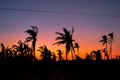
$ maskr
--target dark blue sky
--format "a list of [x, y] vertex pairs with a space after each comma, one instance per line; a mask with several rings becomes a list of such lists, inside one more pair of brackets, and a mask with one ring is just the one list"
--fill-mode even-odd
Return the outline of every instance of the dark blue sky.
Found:
[[[46, 10], [60, 12], [68, 12], [79, 13], [88, 14], [88, 15], [72, 14], [52, 13], [34, 12], [16, 11], [0, 10], [0, 42], [2, 42], [6, 44], [6, 45], [10, 45], [11, 43], [16, 44], [17, 41], [20, 40], [24, 41], [24, 40], [27, 35], [23, 33], [26, 29], [30, 28], [31, 25], [35, 25], [38, 26], [39, 30], [37, 46], [45, 44], [49, 46], [48, 47], [52, 49], [53, 48], [57, 46], [52, 46], [52, 44], [56, 41], [54, 41], [56, 36], [54, 33], [57, 31], [61, 31], [62, 33], [62, 28], [65, 27], [69, 29], [71, 29], [71, 25], [75, 27], [75, 31], [74, 36], [75, 40], [80, 44], [81, 48], [81, 53], [85, 52], [85, 53], [95, 49], [101, 48], [103, 47], [102, 44], [98, 43], [98, 42], [101, 38], [102, 35], [107, 34], [111, 32], [114, 32], [115, 34], [114, 51], [117, 55], [118, 54], [120, 53], [119, 48], [120, 50], [120, 17], [104, 16], [95, 16], [98, 15], [111, 15], [116, 16], [116, 15], [120, 16], [120, 0], [0, 0], [0, 8], [12, 8], [19, 9], [42, 10]], [[90, 14], [97, 14], [95, 15], [89, 15]]]

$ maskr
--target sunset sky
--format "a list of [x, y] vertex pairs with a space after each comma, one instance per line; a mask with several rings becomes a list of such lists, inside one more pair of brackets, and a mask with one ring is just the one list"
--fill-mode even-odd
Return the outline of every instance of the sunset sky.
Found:
[[[20, 9], [29, 10], [41, 10], [57, 12], [64, 12], [62, 13], [40, 12], [20, 11], [4, 10], [0, 9], [0, 43], [4, 43], [7, 47], [8, 44], [10, 46], [14, 44], [17, 44], [18, 40], [20, 40], [24, 41], [25, 39], [28, 35], [23, 32], [28, 29], [29, 29], [31, 25], [37, 26], [39, 28], [39, 32], [37, 38], [37, 43], [36, 48], [39, 46], [46, 45], [50, 50], [55, 52], [59, 49], [62, 49], [65, 53], [64, 46], [64, 45], [59, 46], [55, 45], [54, 46], [51, 44], [55, 43], [55, 38], [58, 36], [54, 33], [57, 32], [63, 32], [62, 28], [65, 27], [69, 30], [71, 30], [73, 25], [75, 29], [75, 30], [73, 38], [79, 43], [80, 47], [80, 55], [83, 59], [85, 56], [85, 54], [90, 52], [93, 50], [102, 49], [103, 45], [98, 42], [102, 39], [102, 35], [107, 34], [111, 32], [114, 32], [115, 36], [114, 34], [115, 39], [113, 45], [113, 52], [114, 56], [116, 55], [120, 55], [120, 0], [0, 0], [0, 8]], [[79, 13], [77, 14], [74, 13]]]

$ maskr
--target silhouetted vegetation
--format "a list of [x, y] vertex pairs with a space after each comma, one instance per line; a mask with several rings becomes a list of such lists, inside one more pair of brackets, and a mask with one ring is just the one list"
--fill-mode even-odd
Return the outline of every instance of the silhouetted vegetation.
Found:
[[62, 56], [63, 52], [60, 50], [58, 50], [59, 61], [62, 61], [63, 60]]
[[114, 33], [109, 33], [108, 36], [109, 36], [108, 41], [109, 45], [110, 43], [109, 55], [111, 58], [112, 60], [112, 44], [114, 40]]
[[31, 26], [32, 29], [29, 29], [24, 32], [30, 35], [26, 38], [25, 42], [29, 42], [32, 41], [32, 45], [33, 53], [33, 60], [37, 59], [35, 57], [35, 48], [37, 39], [38, 29], [36, 26]]
[[[105, 55], [108, 55], [108, 39], [106, 35], [103, 35], [102, 38], [102, 40], [98, 41], [104, 44], [102, 45], [105, 46], [103, 45], [107, 46], [103, 49], [105, 49], [104, 52], [105, 50]], [[109, 58], [108, 57], [108, 59], [109, 59]]]
[[[28, 78], [27, 76], [38, 76], [37, 73], [38, 72], [41, 79], [47, 80], [53, 76], [56, 75], [60, 75], [63, 77], [62, 79], [72, 80], [78, 78], [79, 78], [79, 74], [76, 73], [80, 73], [83, 74], [83, 72], [96, 72], [96, 71], [100, 72], [101, 70], [98, 69], [99, 66], [102, 70], [103, 71], [108, 71], [109, 73], [110, 69], [112, 71], [116, 70], [120, 68], [119, 63], [120, 65], [120, 56], [116, 56], [116, 59], [112, 59], [112, 48], [114, 37], [113, 33], [108, 34], [108, 38], [106, 35], [102, 36], [102, 40], [98, 41], [102, 43], [106, 46], [101, 50], [95, 50], [90, 52], [92, 53], [87, 53], [85, 59], [82, 59], [79, 54], [80, 51], [79, 50], [80, 47], [78, 43], [74, 43], [74, 46], [73, 43], [74, 42], [73, 35], [74, 29], [72, 26], [72, 31], [69, 31], [65, 28], [63, 28], [63, 33], [59, 32], [56, 32], [57, 35], [60, 35], [55, 39], [59, 42], [57, 42], [52, 45], [59, 44], [57, 45], [65, 44], [65, 46], [66, 52], [65, 50], [66, 57], [66, 61], [63, 56], [64, 52], [59, 49], [58, 50], [55, 54], [55, 52], [50, 52], [52, 51], [48, 49], [46, 45], [40, 46], [37, 50], [40, 54], [40, 60], [37, 60], [35, 56], [36, 48], [35, 49], [37, 38], [38, 28], [35, 26], [31, 26], [32, 29], [29, 29], [24, 32], [29, 34], [29, 35], [25, 40], [23, 43], [20, 39], [17, 43], [17, 45], [13, 45], [12, 47], [7, 46], [2, 43], [0, 45], [1, 50], [0, 53], [0, 69], [2, 74], [1, 75], [25, 77]], [[70, 61], [68, 60], [67, 55], [68, 55], [71, 50], [72, 60]], [[32, 47], [29, 47], [28, 42], [29, 42], [32, 41]], [[102, 53], [104, 53], [105, 60], [102, 59]], [[108, 51], [108, 43], [110, 48]], [[111, 65], [115, 65], [114, 66], [112, 69]], [[15, 72], [13, 71], [14, 69], [15, 71]], [[10, 73], [13, 72], [13, 74]], [[76, 52], [75, 50], [76, 48]], [[5, 75], [4, 73], [5, 71]], [[14, 79], [16, 80], [16, 78]], [[23, 70], [20, 70], [21, 69]], [[5, 77], [4, 78], [5, 80]]]
[[[108, 36], [110, 37], [105, 36], [107, 35], [102, 36], [102, 40], [98, 41], [103, 43], [103, 47], [105, 44], [106, 46], [103, 51], [104, 52], [106, 57], [107, 57], [107, 60], [111, 58], [112, 60], [112, 45], [114, 38], [114, 33], [109, 33]], [[110, 46], [109, 52], [108, 49], [108, 43]], [[108, 55], [108, 53], [109, 53], [109, 54]]]
[[41, 55], [39, 55], [43, 58], [41, 59], [45, 61], [50, 61], [52, 56], [52, 52], [49, 50], [48, 50], [47, 46], [43, 45], [45, 46], [38, 47], [40, 48], [37, 50], [41, 52]]
[[52, 45], [58, 44], [58, 46], [62, 44], [65, 44], [66, 52], [66, 59], [67, 61], [67, 56], [70, 51], [71, 51], [72, 59], [74, 59], [73, 52], [75, 55], [75, 50], [74, 49], [73, 42], [76, 41], [72, 39], [74, 30], [73, 26], [72, 29], [72, 31], [69, 31], [65, 28], [63, 28], [63, 32], [65, 33], [56, 32], [56, 34], [60, 35], [56, 38], [56, 40], [60, 40]]

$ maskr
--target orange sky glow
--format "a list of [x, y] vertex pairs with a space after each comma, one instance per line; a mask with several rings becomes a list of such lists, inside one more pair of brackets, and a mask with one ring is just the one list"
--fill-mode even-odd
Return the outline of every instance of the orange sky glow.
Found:
[[[94, 50], [102, 49], [104, 48], [102, 44], [100, 43], [99, 42], [100, 39], [98, 38], [102, 38], [101, 37], [89, 39], [81, 39], [81, 40], [77, 38], [78, 37], [74, 35], [74, 40], [75, 38], [76, 42], [78, 42], [80, 46], [79, 51], [79, 56], [84, 59], [87, 53], [89, 53]], [[45, 45], [47, 46], [50, 51], [51, 49], [51, 52], [53, 52], [57, 55], [55, 56], [59, 56], [57, 54], [57, 50], [59, 49], [63, 51], [63, 55], [62, 55], [65, 60], [65, 45], [59, 45], [61, 46], [53, 45], [51, 44], [55, 43], [55, 39], [57, 35], [56, 35], [53, 33], [54, 36], [49, 38], [49, 40], [47, 40], [49, 36], [48, 37], [46, 36], [47, 37], [44, 36], [43, 38], [39, 38], [39, 34], [38, 37], [36, 47], [36, 57], [37, 59], [41, 59], [40, 56], [40, 52], [37, 51], [38, 47]], [[11, 37], [7, 36], [3, 38], [5, 39], [0, 42], [4, 41], [2, 42], [5, 43], [6, 48], [7, 46], [11, 47], [14, 43], [15, 44], [17, 45], [17, 41], [21, 39], [23, 42], [28, 35], [24, 34], [24, 36], [20, 37], [21, 36], [17, 37], [17, 33], [15, 38], [15, 36], [12, 37], [14, 38], [9, 38]], [[113, 54], [113, 58], [115, 58], [116, 55], [119, 55], [119, 47], [116, 47], [117, 44], [114, 40], [113, 47], [113, 52], [112, 50]], [[71, 54], [72, 53], [69, 53], [68, 58], [70, 60], [72, 59]], [[29, 46], [31, 46], [31, 42], [30, 41]], [[76, 51], [76, 55], [77, 55], [77, 51], [75, 50]], [[102, 55], [103, 56], [104, 56], [103, 52]], [[19, 33], [18, 35], [20, 35]]]
[[[17, 0], [11, 1], [1, 0], [0, 3], [0, 43], [4, 43], [6, 48], [7, 46], [11, 47], [14, 43], [15, 45], [20, 40], [24, 42], [25, 39], [28, 35], [24, 33], [25, 30], [30, 29], [30, 26], [37, 26], [39, 30], [37, 38], [36, 49], [37, 50], [39, 46], [41, 46], [46, 45], [51, 51], [56, 53], [57, 55], [56, 50], [61, 49], [64, 53], [63, 57], [65, 56], [65, 45], [59, 45], [61, 46], [53, 45], [51, 44], [55, 43], [55, 39], [58, 35], [55, 34], [55, 32], [63, 32], [62, 28], [64, 27], [68, 29], [69, 30], [71, 30], [73, 25], [75, 30], [73, 35], [73, 39], [75, 39], [75, 42], [79, 43], [80, 47], [80, 56], [81, 58], [85, 58], [86, 53], [89, 53], [94, 50], [102, 49], [104, 48], [101, 42], [100, 44], [99, 42], [102, 38], [103, 35], [106, 35], [112, 32], [114, 33], [113, 51], [113, 57], [114, 59], [116, 55], [120, 55], [120, 5], [120, 1], [118, 0], [109, 0], [111, 1], [103, 0], [93, 0], [95, 1], [87, 0], [60, 0], [55, 0], [51, 1], [39, 0], [35, 1], [35, 0], [28, 1], [24, 0]], [[36, 55], [38, 59], [40, 55], [40, 54], [36, 51]], [[68, 58], [71, 59], [70, 52]], [[30, 43], [29, 46], [31, 46]]]

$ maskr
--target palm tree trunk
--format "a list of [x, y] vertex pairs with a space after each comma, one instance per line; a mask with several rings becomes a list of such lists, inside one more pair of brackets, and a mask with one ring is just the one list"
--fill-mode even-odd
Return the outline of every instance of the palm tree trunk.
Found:
[[36, 39], [34, 39], [32, 44], [33, 48], [33, 62], [35, 59], [35, 49], [36, 43]]
[[68, 51], [66, 47], [66, 49], [66, 60], [67, 62], [67, 57]]
[[110, 52], [109, 54], [111, 59], [112, 59], [112, 43], [111, 41]]
[[[108, 54], [107, 44], [106, 42], [106, 54]], [[109, 60], [109, 55], [108, 55], [107, 60]]]
[[[73, 43], [71, 43], [71, 50], [72, 60], [74, 60], [75, 52], [73, 45]], [[74, 52], [74, 57], [73, 55]], [[72, 53], [72, 51], [73, 51], [73, 52]]]

